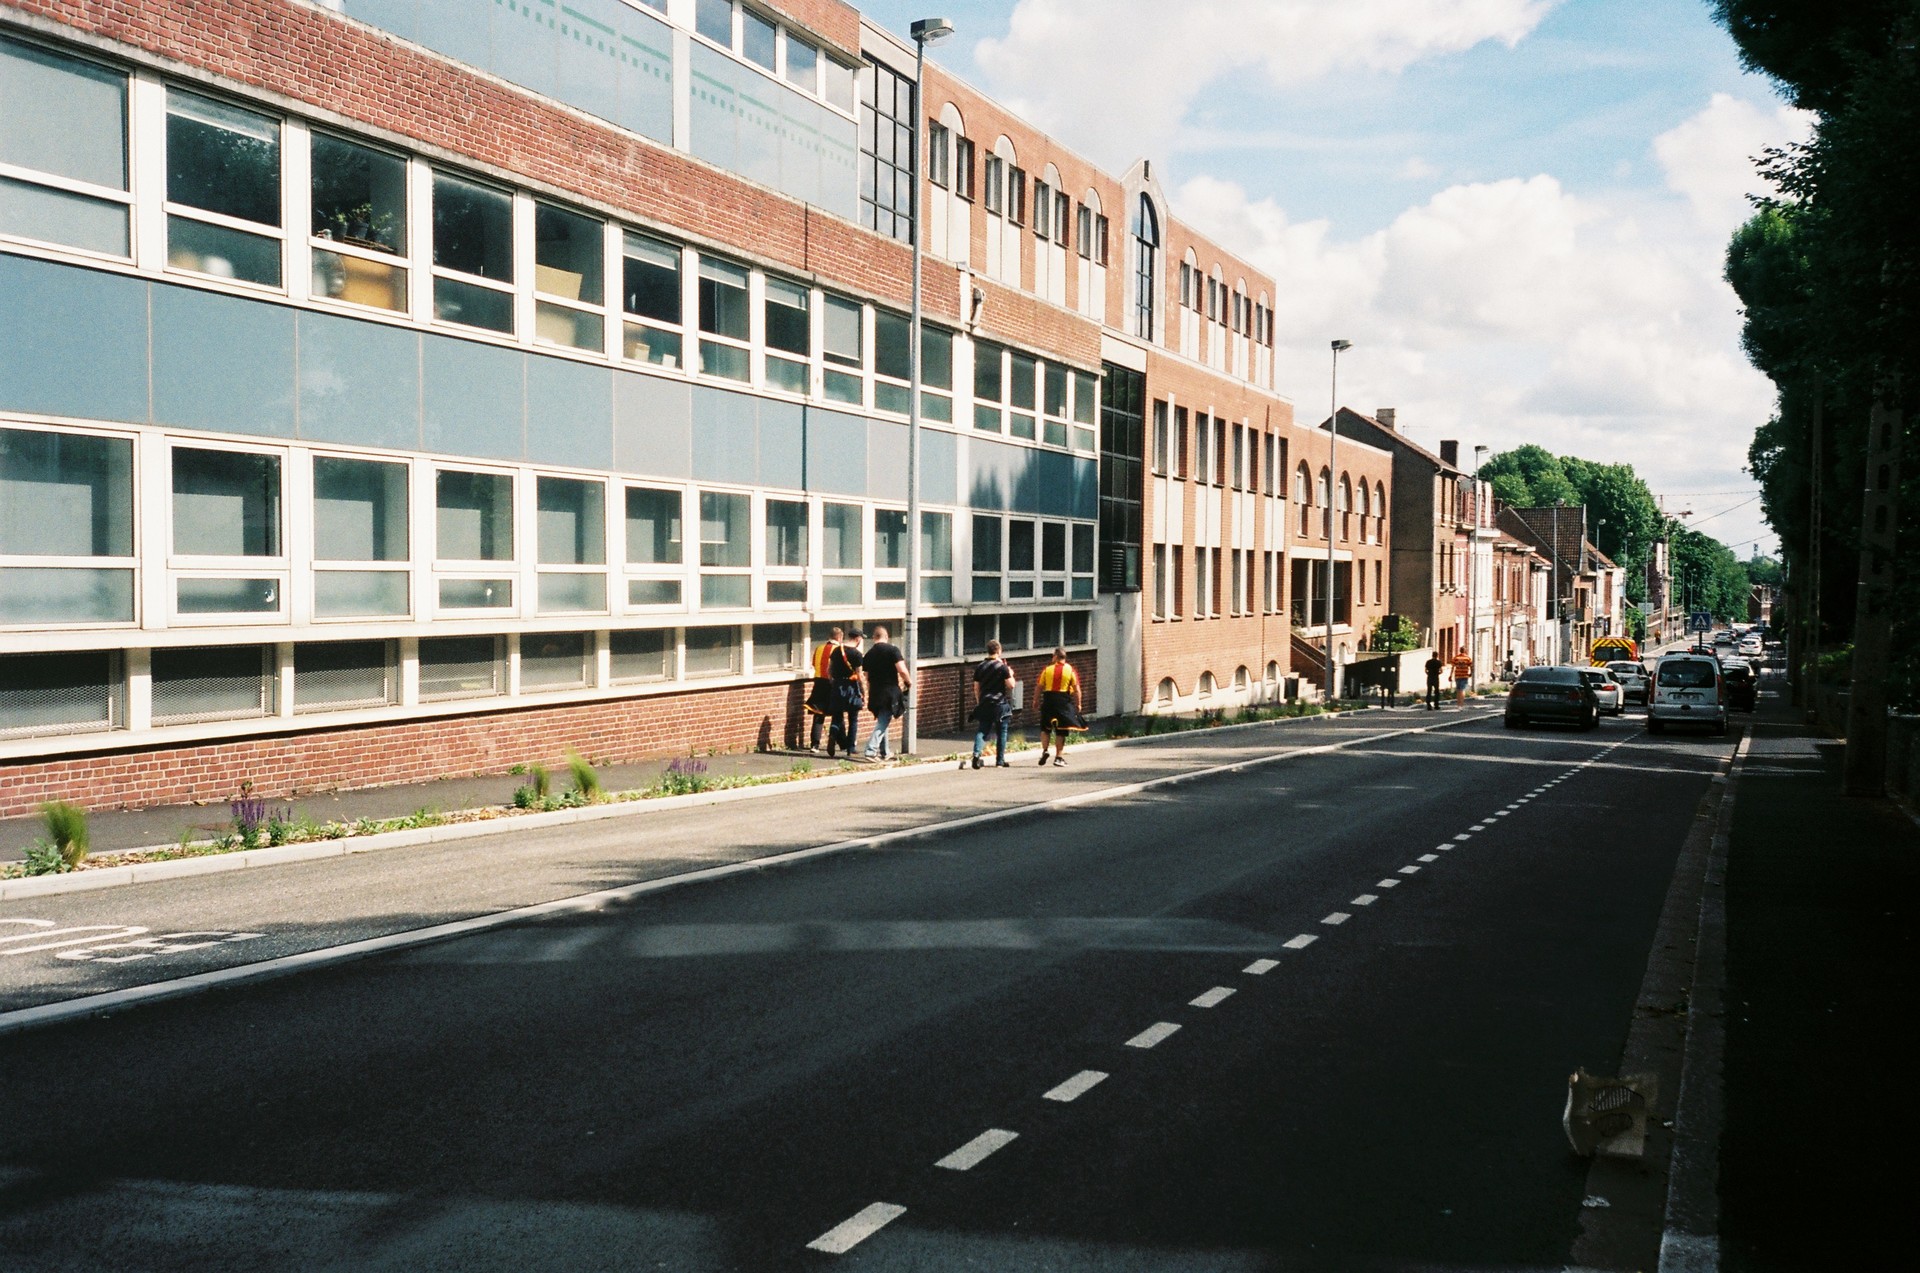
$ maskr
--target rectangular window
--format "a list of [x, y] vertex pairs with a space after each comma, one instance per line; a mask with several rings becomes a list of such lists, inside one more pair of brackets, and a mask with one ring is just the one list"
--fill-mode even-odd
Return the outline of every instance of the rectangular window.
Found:
[[441, 321], [503, 333], [513, 332], [513, 225], [512, 196], [505, 191], [438, 171], [433, 176], [433, 248], [435, 317]]
[[954, 137], [954, 178], [953, 191], [960, 199], [971, 201], [975, 196], [975, 144], [970, 138]]
[[922, 601], [931, 604], [951, 604], [953, 599], [952, 560], [952, 514], [940, 512], [922, 512], [921, 534], [922, 574]]
[[1024, 225], [1026, 217], [1027, 183], [1027, 173], [1018, 166], [1011, 166], [1008, 171], [1007, 186], [1007, 217], [1015, 225]]
[[593, 682], [594, 642], [588, 633], [526, 633], [520, 639], [520, 688], [523, 693], [550, 692], [590, 687]]
[[787, 32], [785, 39], [786, 55], [784, 73], [788, 81], [810, 93], [819, 93], [819, 73], [820, 57], [814, 46]]
[[684, 635], [685, 673], [689, 678], [738, 674], [741, 666], [741, 646], [739, 629], [735, 627], [703, 627], [686, 629]]
[[1109, 262], [1109, 219], [1104, 215], [1095, 215], [1095, 232], [1094, 259], [1100, 266], [1106, 266]]
[[976, 602], [998, 602], [1001, 598], [1002, 542], [1002, 517], [976, 514], [972, 518], [972, 599]]
[[1168, 404], [1163, 400], [1158, 400], [1153, 405], [1152, 446], [1151, 456], [1152, 470], [1155, 475], [1165, 476], [1170, 472], [1170, 445]]
[[1067, 569], [1067, 527], [1061, 522], [1044, 522], [1041, 527], [1041, 570], [1047, 573], [1064, 573]]
[[1052, 210], [1052, 190], [1048, 183], [1041, 181], [1035, 181], [1034, 186], [1033, 228], [1037, 238], [1044, 240], [1051, 238]]
[[627, 560], [629, 564], [650, 565], [681, 565], [685, 562], [682, 535], [683, 498], [680, 491], [640, 487], [627, 487], [626, 495]]
[[[862, 98], [858, 111], [860, 155], [859, 185], [862, 222], [870, 228], [901, 241], [908, 241], [911, 224], [914, 163], [913, 121], [917, 116], [913, 81], [870, 58], [863, 64], [861, 76]], [[848, 108], [852, 110], [852, 72], [829, 57], [827, 67], [830, 98], [845, 81]]]
[[776, 66], [777, 25], [749, 9], [742, 8], [741, 13], [741, 52], [746, 59], [768, 71], [774, 71]]
[[809, 508], [805, 502], [769, 498], [766, 502], [766, 565], [771, 568], [806, 568], [809, 564]]
[[769, 276], [764, 285], [764, 315], [767, 383], [769, 387], [804, 396], [810, 391], [811, 367], [810, 289]]
[[1002, 404], [1005, 394], [1004, 361], [1005, 352], [1001, 346], [977, 340], [974, 346], [975, 375], [974, 386], [974, 428], [989, 432], [1000, 432], [1003, 428]]
[[703, 491], [699, 494], [701, 523], [701, 566], [744, 570], [751, 563], [748, 523], [750, 497], [744, 494]]
[[[0, 568], [0, 624], [99, 623], [133, 621], [132, 443], [129, 439], [0, 428], [0, 556], [74, 558], [73, 565]], [[121, 559], [118, 568], [105, 568], [101, 559]]]
[[506, 662], [503, 638], [489, 636], [461, 637], [422, 637], [418, 647], [419, 677], [419, 697], [423, 702], [502, 695], [506, 690]]
[[174, 447], [172, 460], [173, 514], [173, 552], [181, 556], [277, 557], [281, 555], [281, 468], [278, 456]]
[[1166, 620], [1168, 607], [1167, 545], [1154, 543], [1151, 548], [1151, 568], [1153, 573], [1152, 592], [1152, 618], [1159, 620]]
[[945, 423], [953, 421], [953, 333], [922, 324], [921, 364], [922, 386], [921, 412], [924, 418]]
[[535, 242], [536, 340], [596, 352], [604, 349], [603, 264], [605, 249], [605, 226], [598, 220], [540, 202], [535, 206]]
[[384, 641], [303, 642], [294, 647], [293, 707], [296, 713], [375, 708], [398, 702], [399, 678], [393, 643]]
[[405, 562], [409, 557], [407, 482], [409, 470], [405, 464], [346, 459], [320, 456], [313, 459], [315, 550], [316, 561], [373, 562]]
[[1038, 364], [1032, 357], [1014, 352], [1009, 362], [1008, 402], [1011, 409], [1009, 417], [1009, 432], [1013, 437], [1032, 440], [1037, 436], [1035, 414], [1037, 407]]
[[1083, 203], [1078, 206], [1075, 228], [1076, 249], [1080, 258], [1092, 260], [1094, 242], [1093, 219], [1094, 214], [1091, 208]]
[[0, 654], [0, 739], [96, 732], [125, 727], [125, 697], [121, 657], [113, 651]]
[[1170, 549], [1172, 573], [1172, 594], [1171, 617], [1177, 620], [1187, 613], [1185, 581], [1185, 554], [1177, 545]]
[[0, 144], [0, 162], [24, 171], [0, 179], [0, 233], [125, 257], [130, 255], [127, 146], [128, 77], [123, 73], [5, 37], [0, 37]]
[[273, 646], [243, 645], [215, 647], [154, 649], [151, 654], [152, 719], [155, 726], [268, 716], [274, 712]]
[[513, 506], [513, 478], [508, 475], [442, 469], [436, 476], [436, 557], [443, 561], [511, 561], [514, 556]]
[[605, 563], [605, 488], [603, 482], [542, 476], [536, 479], [537, 520], [536, 524], [538, 560], [541, 565], [600, 565]]
[[407, 270], [401, 262], [407, 253], [407, 162], [403, 158], [321, 132], [314, 132], [310, 143], [312, 293], [316, 296], [398, 312], [408, 309]]
[[733, 49], [733, 0], [697, 0], [695, 11], [695, 28], [698, 34], [729, 50]]
[[745, 268], [714, 259], [701, 258], [698, 277], [700, 344], [700, 371], [705, 374], [743, 382], [750, 378], [749, 340], [750, 336], [749, 275]]
[[863, 307], [859, 302], [826, 293], [823, 297], [823, 321], [824, 397], [830, 401], [859, 405], [864, 403], [864, 382], [861, 374], [864, 368]]
[[675, 648], [672, 629], [617, 630], [609, 634], [612, 682], [617, 684], [669, 680], [673, 677]]
[[760, 624], [753, 627], [753, 669], [756, 673], [793, 670], [802, 665], [802, 630], [800, 624]]
[[682, 366], [682, 334], [681, 251], [675, 246], [628, 231], [623, 237], [623, 308], [627, 317], [623, 337], [623, 354], [627, 359], [673, 369]]
[[1005, 162], [1000, 156], [991, 154], [984, 161], [984, 201], [987, 212], [1000, 216], [1004, 210], [1004, 192]]
[[1049, 363], [1045, 365], [1044, 384], [1045, 397], [1044, 406], [1045, 421], [1043, 439], [1046, 444], [1063, 447], [1067, 445], [1068, 386], [1069, 382], [1067, 369], [1057, 364]]
[[876, 382], [874, 404], [877, 409], [905, 415], [909, 411], [910, 395], [908, 384], [911, 377], [911, 320], [888, 310], [875, 309], [875, 375], [881, 379]]
[[280, 123], [277, 119], [177, 89], [167, 90], [168, 263], [173, 268], [276, 287], [282, 283]]
[[903, 510], [877, 509], [874, 515], [874, 545], [875, 567], [885, 570], [902, 570], [906, 568], [908, 551], [906, 539], [907, 523], [906, 514]]
[[927, 133], [928, 160], [927, 164], [928, 180], [935, 186], [948, 189], [951, 184], [951, 133], [945, 126], [936, 121], [929, 121]]

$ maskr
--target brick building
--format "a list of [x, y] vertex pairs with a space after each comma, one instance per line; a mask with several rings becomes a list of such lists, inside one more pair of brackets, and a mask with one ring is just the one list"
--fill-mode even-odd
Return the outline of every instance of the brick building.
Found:
[[[934, 67], [924, 105], [913, 102], [912, 49], [835, 0], [538, 0], [466, 7], [409, 0], [0, 0], [0, 668], [0, 816], [56, 794], [94, 805], [224, 797], [246, 780], [263, 794], [484, 771], [577, 749], [596, 758], [793, 742], [809, 646], [827, 623], [901, 620], [909, 533], [923, 544], [921, 715], [928, 729], [959, 724], [969, 662], [996, 636], [1029, 676], [1055, 644], [1066, 644], [1102, 712], [1141, 705], [1260, 698], [1290, 669], [1288, 465], [1308, 473], [1307, 548], [1332, 529], [1355, 593], [1334, 598], [1335, 632], [1356, 638], [1384, 600], [1362, 563], [1385, 551], [1385, 457], [1356, 448], [1315, 488], [1312, 437], [1273, 388], [1272, 283], [1178, 224], [1144, 161], [1113, 178]], [[910, 226], [918, 179], [926, 229], [922, 525], [906, 524]], [[924, 164], [910, 141], [916, 116], [927, 122]]]

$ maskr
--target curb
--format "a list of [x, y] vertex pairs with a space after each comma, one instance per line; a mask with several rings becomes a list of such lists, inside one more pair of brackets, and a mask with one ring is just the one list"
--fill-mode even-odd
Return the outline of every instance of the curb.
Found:
[[[515, 813], [487, 819], [264, 848], [42, 876], [0, 880], [0, 901], [64, 894], [183, 877], [322, 859], [390, 849], [456, 841], [522, 830], [538, 830], [606, 819], [765, 798], [795, 790], [862, 785], [932, 772], [959, 752], [946, 757], [880, 769], [837, 773], [678, 796], [668, 796], [537, 813]], [[1229, 724], [1168, 734], [1090, 741], [1075, 745], [1076, 753], [1140, 744], [1163, 743], [1189, 735], [1208, 736], [1307, 721], [1337, 720], [1366, 713], [1354, 711]], [[171, 844], [117, 851], [131, 853], [172, 848]]]
[[1463, 717], [1453, 720], [1292, 749], [998, 809], [932, 823], [716, 865], [626, 885], [274, 958], [0, 1013], [0, 1035], [259, 980], [265, 980], [397, 950], [432, 944], [553, 915], [597, 910], [634, 897], [859, 849], [869, 849], [994, 823], [1037, 816], [1227, 774], [1237, 774], [1285, 760], [1342, 751], [1362, 743], [1459, 727], [1480, 718]]

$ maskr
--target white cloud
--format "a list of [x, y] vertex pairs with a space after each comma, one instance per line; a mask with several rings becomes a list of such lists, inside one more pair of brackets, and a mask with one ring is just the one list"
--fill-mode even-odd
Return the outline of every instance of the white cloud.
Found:
[[[1004, 38], [980, 40], [974, 60], [1003, 100], [1056, 135], [1075, 138], [1097, 161], [1118, 168], [1141, 154], [1162, 154], [1196, 99], [1223, 75], [1250, 68], [1262, 71], [1275, 85], [1292, 85], [1344, 71], [1399, 71], [1423, 59], [1497, 41], [1512, 46], [1532, 31], [1558, 0], [1264, 0], [1256, 5], [1237, 0], [1018, 0]], [[1142, 67], [1115, 93], [1114, 68]], [[1140, 50], [1152, 49], [1151, 69], [1141, 66]]]
[[[1364, 410], [1393, 405], [1413, 440], [1433, 448], [1444, 437], [1503, 449], [1535, 441], [1559, 453], [1631, 462], [1658, 492], [1735, 488], [1753, 430], [1772, 410], [1772, 387], [1739, 352], [1737, 300], [1719, 276], [1726, 235], [1745, 214], [1735, 173], [1747, 155], [1791, 137], [1802, 121], [1716, 96], [1701, 112], [1654, 142], [1655, 156], [1668, 172], [1670, 193], [1578, 197], [1550, 175], [1454, 185], [1405, 210], [1379, 232], [1342, 241], [1325, 221], [1294, 222], [1275, 201], [1251, 199], [1238, 185], [1212, 178], [1192, 179], [1171, 195], [1176, 212], [1278, 279], [1279, 389], [1295, 397], [1301, 419], [1324, 418], [1332, 337], [1356, 342], [1341, 364], [1341, 401]], [[1713, 527], [1730, 543], [1766, 534], [1756, 504]]]
[[1715, 93], [1706, 109], [1653, 140], [1653, 150], [1670, 188], [1687, 199], [1704, 228], [1726, 236], [1752, 213], [1747, 196], [1765, 192], [1766, 184], [1753, 163], [1768, 148], [1808, 139], [1814, 118], [1812, 113], [1781, 105], [1771, 110], [1724, 93]]

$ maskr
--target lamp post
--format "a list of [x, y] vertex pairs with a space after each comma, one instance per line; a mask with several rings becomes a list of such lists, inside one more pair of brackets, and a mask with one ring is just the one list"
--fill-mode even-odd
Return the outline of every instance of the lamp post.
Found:
[[[922, 264], [924, 219], [921, 203], [923, 137], [925, 125], [923, 89], [926, 47], [952, 36], [955, 27], [946, 17], [914, 20], [909, 28], [916, 45], [916, 61], [910, 215], [911, 256], [910, 397], [908, 444], [908, 559], [904, 621], [906, 663], [917, 683], [920, 664], [919, 610], [921, 590], [922, 548], [919, 459], [920, 455], [922, 361]], [[909, 693], [905, 706], [902, 747], [904, 755], [914, 755], [917, 745], [917, 693]]]
[[1339, 354], [1353, 346], [1351, 340], [1338, 339], [1331, 341], [1332, 369], [1330, 388], [1330, 431], [1328, 501], [1326, 515], [1327, 555], [1325, 577], [1326, 608], [1325, 613], [1325, 696], [1330, 705], [1335, 693], [1335, 669], [1332, 632], [1334, 613], [1333, 581], [1334, 577], [1334, 504], [1336, 497], [1338, 475], [1337, 462], [1338, 418], [1337, 372]]
[[1480, 479], [1479, 474], [1483, 458], [1491, 449], [1484, 445], [1475, 445], [1474, 450], [1474, 467], [1472, 479], [1471, 521], [1469, 525], [1468, 582], [1469, 622], [1467, 637], [1469, 656], [1478, 666], [1477, 611], [1477, 572], [1479, 531], [1482, 516]]

